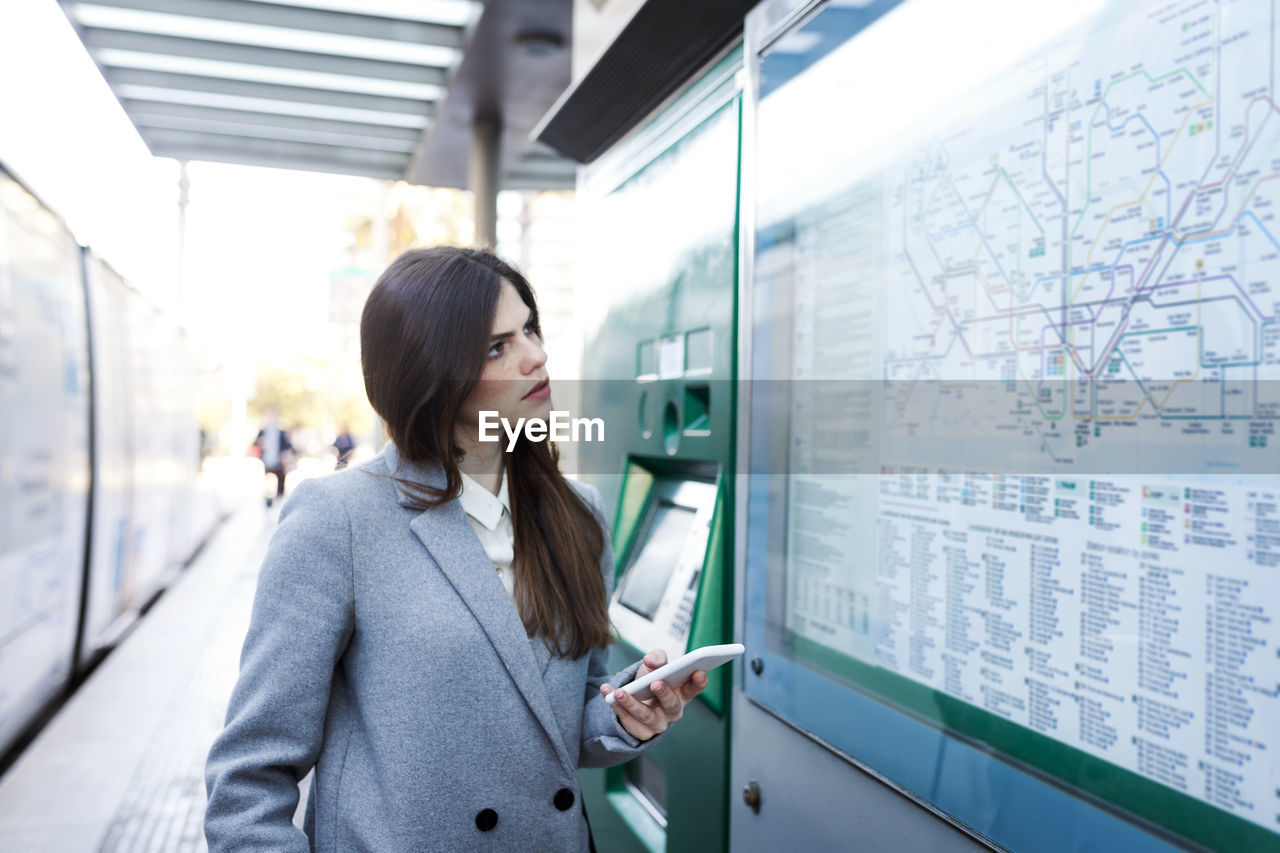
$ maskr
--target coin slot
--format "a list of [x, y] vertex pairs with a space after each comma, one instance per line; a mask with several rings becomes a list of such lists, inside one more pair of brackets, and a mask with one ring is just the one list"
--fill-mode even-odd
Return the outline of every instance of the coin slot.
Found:
[[664, 448], [669, 455], [675, 455], [678, 450], [680, 438], [680, 421], [678, 409], [674, 401], [668, 401], [664, 409], [663, 424]]

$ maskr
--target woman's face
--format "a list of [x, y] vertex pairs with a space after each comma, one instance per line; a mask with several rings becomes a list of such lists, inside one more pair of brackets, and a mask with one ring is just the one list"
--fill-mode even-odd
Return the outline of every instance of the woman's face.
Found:
[[519, 418], [548, 418], [551, 407], [549, 378], [545, 369], [546, 356], [540, 336], [533, 329], [533, 311], [525, 305], [515, 287], [504, 279], [491, 333], [490, 346], [480, 380], [459, 412], [462, 427], [470, 432], [473, 438], [477, 435], [480, 411], [496, 411], [514, 426]]

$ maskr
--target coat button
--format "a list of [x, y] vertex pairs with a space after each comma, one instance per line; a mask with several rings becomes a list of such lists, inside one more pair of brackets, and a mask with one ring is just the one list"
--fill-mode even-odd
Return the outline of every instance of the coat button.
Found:
[[575, 801], [575, 796], [572, 790], [566, 787], [558, 790], [555, 795], [553, 802], [556, 808], [561, 811], [567, 811], [572, 807]]
[[492, 830], [497, 825], [498, 819], [498, 814], [492, 808], [486, 808], [477, 813], [475, 820], [476, 826], [480, 831], [485, 832]]

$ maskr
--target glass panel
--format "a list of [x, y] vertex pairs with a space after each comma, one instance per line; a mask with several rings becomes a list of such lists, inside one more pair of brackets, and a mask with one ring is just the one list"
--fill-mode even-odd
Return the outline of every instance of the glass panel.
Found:
[[[1157, 834], [1221, 849], [1275, 849], [1280, 832], [1280, 459], [1273, 434], [1280, 409], [1280, 256], [1271, 214], [1280, 131], [1269, 96], [1275, 21], [1259, 4], [1174, 8], [1165, 3], [1034, 4], [913, 0], [890, 11], [825, 7], [761, 59], [756, 114], [754, 308], [748, 557], [748, 638], [780, 658], [781, 676], [746, 681], [754, 696], [1006, 846], [1069, 850], [1095, 831], [1150, 848]], [[1042, 803], [1032, 821], [1004, 814], [1019, 796]]]

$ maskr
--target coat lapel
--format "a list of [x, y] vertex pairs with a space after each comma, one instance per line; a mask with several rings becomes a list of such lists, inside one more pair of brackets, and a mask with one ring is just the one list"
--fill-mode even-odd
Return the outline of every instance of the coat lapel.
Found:
[[533, 637], [530, 641], [538, 671], [545, 676], [546, 671], [551, 661], [553, 654], [543, 638], [539, 637]]
[[[540, 637], [529, 638], [516, 610], [468, 522], [459, 502], [455, 500], [418, 514], [410, 523], [410, 528], [420, 539], [482, 628], [526, 702], [545, 731], [562, 763], [571, 774], [575, 769], [564, 746], [562, 734], [554, 715], [542, 675], [550, 659], [550, 652]], [[394, 473], [399, 465], [399, 478], [442, 489], [445, 484], [443, 470], [427, 470], [400, 462], [393, 445], [389, 444], [385, 452], [389, 470]], [[413, 498], [397, 484], [401, 505], [414, 506]]]

